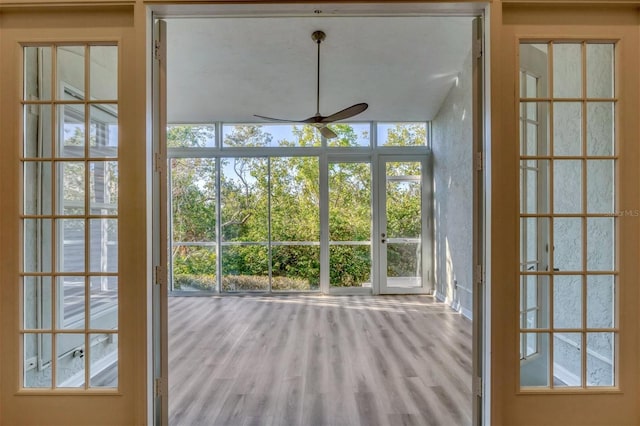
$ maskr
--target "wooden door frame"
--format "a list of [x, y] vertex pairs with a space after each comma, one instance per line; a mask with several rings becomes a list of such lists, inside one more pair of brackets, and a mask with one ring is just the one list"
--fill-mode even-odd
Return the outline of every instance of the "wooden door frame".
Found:
[[[518, 203], [518, 100], [516, 91], [518, 70], [517, 51], [519, 40], [552, 39], [621, 40], [617, 46], [616, 81], [622, 88], [619, 92], [618, 112], [616, 119], [620, 160], [618, 182], [637, 182], [640, 157], [637, 146], [638, 134], [638, 15], [635, 5], [584, 6], [585, 5], [505, 5], [493, 15], [495, 30], [501, 38], [493, 41], [494, 59], [492, 65], [494, 90], [492, 94], [494, 110], [492, 222], [501, 225], [492, 230], [492, 305], [508, 308], [493, 311], [492, 322], [492, 424], [636, 424], [640, 419], [637, 401], [639, 393], [637, 350], [639, 331], [638, 303], [639, 294], [634, 281], [638, 275], [637, 264], [637, 239], [639, 228], [633, 217], [621, 217], [619, 222], [625, 231], [617, 233], [620, 240], [618, 247], [621, 286], [618, 318], [620, 322], [619, 390], [596, 390], [556, 392], [520, 392], [517, 386], [519, 373], [517, 292], [518, 262]], [[619, 209], [633, 209], [640, 198], [636, 184], [620, 185]]]
[[[140, 194], [145, 194], [145, 153], [143, 125], [145, 117], [137, 99], [142, 99], [134, 78], [128, 78], [125, 66], [136, 62], [136, 50], [133, 5], [98, 6], [72, 9], [56, 5], [3, 9], [0, 21], [2, 59], [1, 64], [2, 79], [0, 83], [0, 125], [3, 129], [0, 138], [3, 154], [0, 158], [0, 194], [4, 200], [0, 215], [0, 227], [2, 234], [0, 280], [0, 333], [2, 337], [0, 401], [0, 423], [13, 425], [55, 423], [73, 425], [96, 424], [142, 424], [146, 422], [146, 369], [139, 366], [146, 366], [146, 310], [135, 305], [146, 298], [146, 247], [145, 210], [138, 208]], [[22, 70], [22, 44], [27, 43], [50, 43], [54, 42], [79, 43], [103, 42], [116, 43], [119, 49], [119, 102], [120, 154], [126, 149], [127, 155], [119, 155], [119, 273], [119, 384], [117, 390], [23, 389], [21, 385], [22, 368], [20, 334], [20, 282], [22, 237], [19, 233], [22, 192], [21, 162]]]

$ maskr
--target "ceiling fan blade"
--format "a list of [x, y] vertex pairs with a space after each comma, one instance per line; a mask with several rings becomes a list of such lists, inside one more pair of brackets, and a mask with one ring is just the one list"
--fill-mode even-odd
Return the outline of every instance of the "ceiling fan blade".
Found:
[[329, 123], [335, 121], [346, 119], [352, 117], [365, 111], [368, 107], [368, 103], [358, 103], [333, 114], [323, 118], [320, 122], [325, 123]]
[[300, 121], [287, 119], [282, 119], [257, 115], [254, 114], [254, 117], [257, 117], [265, 120], [277, 122], [292, 123], [305, 123], [309, 120], [307, 120]]
[[337, 134], [332, 130], [326, 126], [323, 126], [318, 128], [320, 132], [324, 137], [328, 139], [332, 139], [337, 137]]

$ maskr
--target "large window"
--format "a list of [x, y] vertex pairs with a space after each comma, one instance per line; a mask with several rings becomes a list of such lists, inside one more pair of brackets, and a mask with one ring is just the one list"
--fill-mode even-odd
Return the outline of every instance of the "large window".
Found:
[[614, 114], [617, 103], [614, 80], [614, 44], [601, 42], [549, 42], [545, 43], [521, 43], [520, 48], [520, 286], [520, 384], [522, 388], [575, 388], [610, 387], [616, 385], [618, 271], [616, 261], [616, 143]]
[[[372, 166], [375, 153], [413, 152], [421, 156], [428, 153], [428, 123], [346, 123], [330, 124], [338, 138], [326, 139], [312, 126], [281, 124], [273, 125], [212, 123], [207, 125], [177, 124], [168, 126], [167, 139], [170, 181], [171, 289], [175, 291], [210, 291], [233, 292], [256, 291], [319, 291], [324, 276], [327, 288], [372, 288]], [[326, 218], [327, 241], [322, 243], [323, 210]], [[323, 244], [326, 244], [326, 263], [323, 271]], [[327, 206], [324, 211], [321, 205], [323, 199]]]
[[117, 75], [118, 51], [117, 46], [76, 44], [72, 45], [41, 45], [24, 47], [23, 136], [23, 170], [24, 182], [22, 219], [23, 241], [22, 294], [23, 388], [116, 388], [118, 383], [118, 135]]

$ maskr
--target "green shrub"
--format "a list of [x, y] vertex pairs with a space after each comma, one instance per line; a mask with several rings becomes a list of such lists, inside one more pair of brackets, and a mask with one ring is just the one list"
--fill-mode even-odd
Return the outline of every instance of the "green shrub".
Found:
[[[267, 291], [269, 281], [267, 276], [233, 275], [228, 275], [222, 277], [222, 288], [224, 292], [261, 291]], [[215, 291], [216, 287], [216, 275], [174, 274], [174, 279], [173, 286], [174, 290], [192, 290]], [[300, 291], [317, 289], [306, 280], [297, 278], [279, 277], [273, 277], [272, 284], [273, 291], [290, 290], [296, 290]]]

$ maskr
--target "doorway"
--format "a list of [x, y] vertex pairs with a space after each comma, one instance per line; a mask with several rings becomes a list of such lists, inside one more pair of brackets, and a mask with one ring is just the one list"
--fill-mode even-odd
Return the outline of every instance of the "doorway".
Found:
[[[405, 109], [401, 120], [388, 108], [389, 115], [362, 116], [362, 120], [332, 125], [331, 130], [340, 136], [334, 141], [312, 127], [287, 124], [265, 124], [233, 116], [234, 101], [230, 101], [228, 118], [214, 107], [206, 109], [206, 116], [220, 117], [221, 121], [201, 117], [175, 116], [169, 123], [166, 140], [167, 176], [174, 176], [173, 167], [181, 161], [190, 174], [204, 164], [210, 177], [203, 180], [196, 177], [191, 183], [197, 189], [209, 188], [212, 202], [209, 241], [184, 241], [171, 238], [168, 254], [178, 245], [188, 253], [195, 246], [206, 247], [212, 268], [210, 286], [206, 288], [176, 288], [176, 258], [169, 261], [169, 289], [177, 296], [187, 292], [191, 295], [217, 295], [221, 293], [240, 293], [247, 297], [255, 292], [275, 294], [295, 292], [364, 295], [418, 293], [434, 295], [442, 302], [452, 303], [445, 294], [436, 294], [433, 234], [433, 173], [429, 167], [433, 147], [431, 122], [422, 110], [421, 120], [417, 120]], [[357, 200], [332, 202], [332, 190], [346, 172], [360, 176], [355, 188], [363, 191], [343, 190]], [[460, 80], [471, 78], [471, 71], [462, 77], [458, 71], [433, 76], [446, 82], [440, 99], [448, 98], [447, 108], [456, 109], [449, 92], [453, 85], [470, 91], [471, 84], [463, 85]], [[189, 89], [179, 85], [173, 89], [168, 85], [167, 114], [185, 102], [181, 94]], [[171, 133], [204, 125], [210, 136], [170, 140]], [[465, 39], [465, 66], [471, 64], [471, 17], [465, 17], [466, 22], [468, 33]], [[171, 203], [167, 223], [176, 223], [173, 187], [165, 196]], [[462, 143], [467, 145], [471, 170], [472, 131]], [[471, 122], [470, 106], [461, 116], [465, 126]], [[472, 287], [471, 265], [467, 264], [467, 289]], [[225, 28], [225, 19], [213, 19], [209, 24]], [[461, 267], [463, 261], [449, 262], [450, 270]], [[439, 104], [428, 113], [435, 118], [439, 112]], [[171, 55], [169, 51], [167, 75], [171, 78]], [[195, 28], [198, 20], [188, 19], [188, 27]], [[179, 37], [181, 50], [186, 50], [185, 39]], [[169, 20], [168, 35], [172, 34], [173, 21]], [[191, 103], [199, 104], [198, 98], [188, 98]], [[471, 377], [466, 384], [470, 396]], [[233, 204], [233, 212], [223, 211]], [[358, 264], [357, 270], [344, 270]], [[278, 109], [278, 102], [272, 102], [273, 108]], [[336, 206], [344, 207], [338, 215]], [[311, 223], [300, 219], [312, 217]], [[440, 131], [448, 125], [442, 121]], [[305, 264], [304, 270], [293, 268]]]

